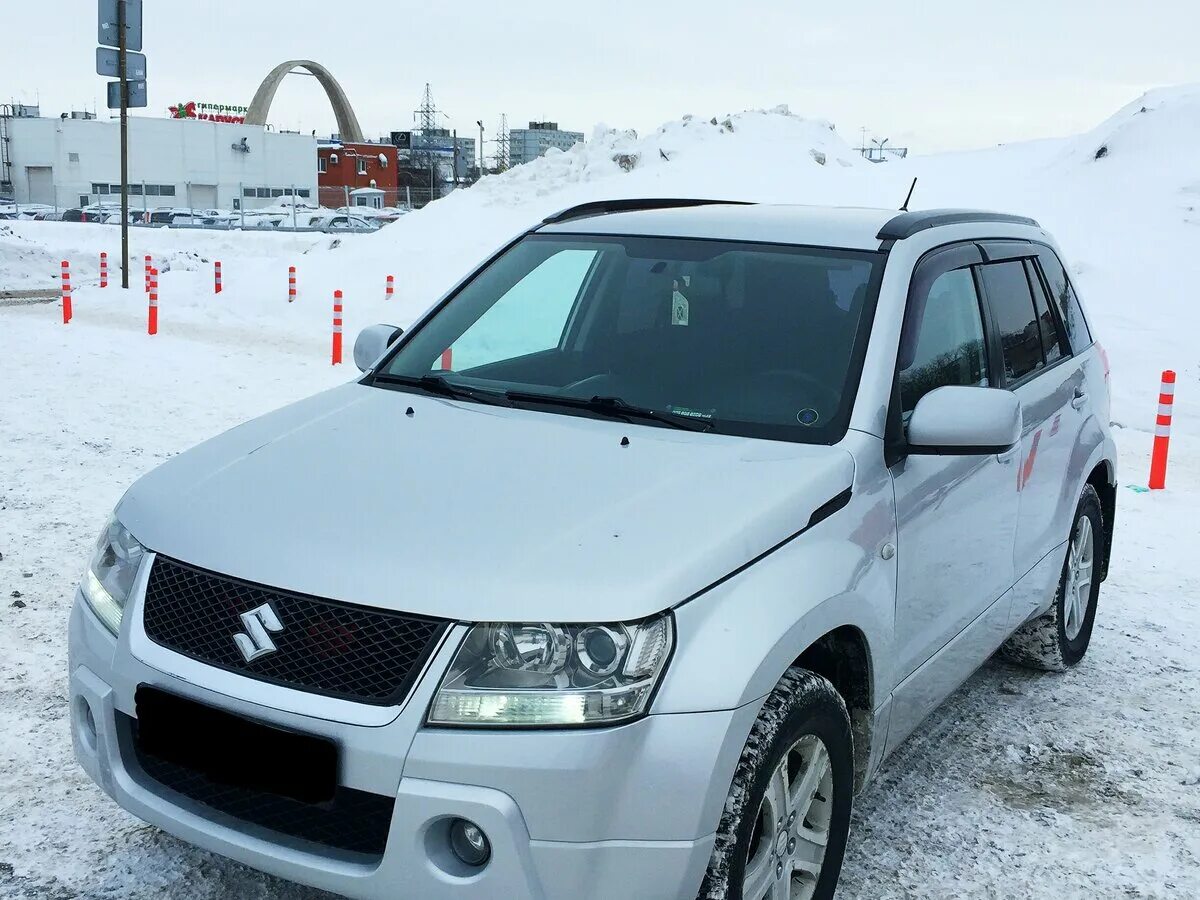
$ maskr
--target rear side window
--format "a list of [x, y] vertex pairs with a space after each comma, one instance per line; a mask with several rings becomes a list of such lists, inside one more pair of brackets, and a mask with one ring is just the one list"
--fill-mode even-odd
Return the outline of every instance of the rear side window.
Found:
[[1001, 344], [1006, 377], [1009, 382], [1017, 381], [1044, 366], [1041, 335], [1023, 260], [1014, 260], [981, 266], [979, 270], [990, 309], [993, 315]]
[[1061, 334], [1058, 317], [1049, 305], [1040, 279], [1032, 260], [1027, 260], [1025, 264], [1027, 276], [1033, 293], [1041, 334], [1044, 359], [1048, 366], [1069, 355], [1069, 350], [1064, 347], [1065, 343]]
[[924, 305], [912, 360], [899, 374], [902, 413], [908, 415], [924, 395], [937, 388], [950, 385], [985, 386], [989, 384], [983, 325], [975, 282], [970, 269], [964, 268], [944, 273], [933, 282]]
[[1048, 247], [1040, 246], [1038, 250], [1042, 270], [1050, 287], [1053, 303], [1057, 305], [1060, 316], [1064, 323], [1072, 351], [1077, 354], [1092, 344], [1093, 339], [1083, 314], [1079, 300], [1067, 276], [1064, 266], [1054, 251]]

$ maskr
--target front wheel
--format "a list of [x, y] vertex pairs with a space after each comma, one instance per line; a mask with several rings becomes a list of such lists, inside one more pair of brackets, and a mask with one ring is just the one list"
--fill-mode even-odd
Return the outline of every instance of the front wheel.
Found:
[[845, 703], [831, 683], [806, 669], [791, 668], [766, 700], [744, 748], [725, 805], [710, 863], [699, 895], [702, 900], [831, 900], [837, 885], [849, 830], [854, 780], [851, 726]]

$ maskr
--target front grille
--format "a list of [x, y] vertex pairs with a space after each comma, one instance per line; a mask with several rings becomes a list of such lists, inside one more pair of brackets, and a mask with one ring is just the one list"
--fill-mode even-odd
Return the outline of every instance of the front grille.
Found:
[[117, 713], [128, 739], [122, 742], [133, 752], [142, 773], [166, 788], [218, 812], [269, 830], [336, 849], [378, 857], [384, 854], [395, 799], [338, 785], [330, 802], [313, 804], [249, 788], [221, 784], [203, 773], [144, 752], [137, 742], [137, 720]]
[[[263, 681], [305, 691], [375, 705], [395, 705], [401, 703], [449, 624], [445, 621], [367, 608], [262, 586], [187, 565], [159, 555], [152, 566], [144, 608], [144, 629], [153, 642], [199, 661]], [[243, 645], [252, 650], [275, 647], [249, 660], [234, 637], [244, 632]], [[265, 620], [246, 621], [242, 615], [269, 605]]]

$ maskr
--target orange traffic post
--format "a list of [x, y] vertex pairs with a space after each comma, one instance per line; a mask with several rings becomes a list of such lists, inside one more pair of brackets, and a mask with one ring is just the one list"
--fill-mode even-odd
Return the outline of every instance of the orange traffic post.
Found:
[[389, 300], [393, 299], [394, 295], [394, 276], [390, 274], [386, 276], [386, 299]]
[[156, 335], [158, 330], [158, 270], [153, 268], [150, 271], [149, 305], [148, 314], [148, 335]]
[[214, 262], [214, 293], [220, 294], [223, 290], [222, 279], [222, 262], [218, 260]]
[[1170, 369], [1162, 373], [1158, 410], [1152, 456], [1150, 477], [1148, 487], [1152, 490], [1161, 490], [1165, 488], [1174, 395], [1176, 379], [1176, 373]]
[[295, 266], [289, 266], [288, 291], [288, 303], [295, 302], [297, 295], [297, 279]]
[[63, 324], [69, 324], [73, 316], [71, 294], [72, 290], [70, 276], [69, 261], [63, 260], [61, 263], [62, 313], [63, 319]]
[[445, 371], [452, 371], [452, 348], [446, 348], [441, 355], [441, 369]]
[[105, 289], [108, 285], [108, 267], [107, 252], [100, 252], [100, 287]]
[[150, 255], [146, 255], [144, 258], [145, 278], [145, 291], [149, 293], [150, 287], [152, 263], [152, 259]]
[[342, 331], [343, 295], [341, 290], [335, 290], [334, 295], [332, 344], [331, 365], [339, 365], [342, 361]]

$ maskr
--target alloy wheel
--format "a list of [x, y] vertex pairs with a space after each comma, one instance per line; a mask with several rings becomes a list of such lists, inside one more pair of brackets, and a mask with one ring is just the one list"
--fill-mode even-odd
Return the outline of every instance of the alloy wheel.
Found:
[[1068, 553], [1067, 580], [1064, 590], [1064, 630], [1066, 638], [1071, 641], [1077, 639], [1083, 628], [1091, 598], [1095, 549], [1094, 532], [1090, 517], [1083, 515], [1078, 519]]
[[743, 900], [809, 900], [814, 896], [828, 845], [833, 805], [833, 774], [829, 753], [821, 738], [806, 734], [784, 754], [771, 776], [750, 838], [742, 893]]

